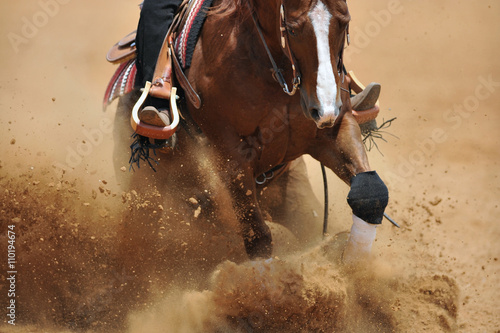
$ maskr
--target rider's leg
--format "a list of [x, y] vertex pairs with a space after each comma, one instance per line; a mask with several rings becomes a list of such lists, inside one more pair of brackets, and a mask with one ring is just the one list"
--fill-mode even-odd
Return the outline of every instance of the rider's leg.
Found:
[[137, 45], [137, 67], [136, 86], [140, 88], [144, 87], [146, 81], [152, 81], [153, 75], [160, 50], [167, 32], [173, 20], [175, 12], [182, 1], [183, 0], [144, 0], [137, 29], [136, 43]]
[[[137, 66], [136, 87], [143, 88], [147, 80], [152, 81], [155, 68], [159, 53], [168, 30], [173, 20], [176, 10], [183, 0], [144, 0], [138, 25], [136, 41], [137, 45]], [[164, 99], [149, 96], [145, 103], [146, 107], [139, 113], [139, 118], [146, 123], [157, 126], [167, 126], [170, 122], [168, 115], [169, 101]]]

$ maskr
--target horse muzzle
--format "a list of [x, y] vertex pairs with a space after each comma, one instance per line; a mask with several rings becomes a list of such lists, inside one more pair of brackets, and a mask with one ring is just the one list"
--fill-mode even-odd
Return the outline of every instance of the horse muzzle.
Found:
[[301, 91], [301, 106], [306, 117], [314, 121], [319, 129], [328, 128], [333, 127], [334, 124], [338, 116], [339, 116], [342, 105], [340, 100], [336, 103], [332, 103], [328, 105], [321, 105], [315, 98], [311, 98]]
[[340, 107], [334, 106], [326, 109], [319, 106], [314, 106], [304, 109], [306, 116], [314, 121], [319, 129], [329, 128], [333, 126], [340, 112]]
[[313, 108], [309, 110], [312, 118], [315, 122], [318, 128], [320, 129], [333, 127], [334, 124], [340, 112], [340, 108], [336, 106], [328, 109], [317, 108]]

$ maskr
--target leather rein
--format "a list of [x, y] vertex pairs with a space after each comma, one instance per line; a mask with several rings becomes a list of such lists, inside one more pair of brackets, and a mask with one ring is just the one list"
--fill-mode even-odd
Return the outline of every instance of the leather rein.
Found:
[[286, 27], [286, 21], [283, 0], [281, 0], [280, 11], [280, 25], [281, 47], [285, 54], [290, 60], [293, 73], [292, 90], [290, 90], [282, 73], [282, 70], [278, 68], [265, 39], [260, 25], [257, 16], [250, 3], [249, 0], [246, 0], [247, 4], [250, 10], [252, 19], [268, 56], [273, 67], [273, 77], [280, 85], [285, 93], [292, 96], [296, 93], [301, 83], [301, 75], [292, 52], [289, 46], [288, 34]]
[[[273, 57], [263, 34], [258, 18], [249, 1], [247, 0], [247, 4], [250, 10], [252, 19], [256, 28], [260, 38], [272, 65], [273, 78], [279, 83], [285, 93], [291, 96], [293, 96], [300, 87], [301, 81], [301, 75], [295, 58], [290, 47], [288, 30], [286, 24], [286, 18], [283, 0], [281, 0], [280, 9], [280, 44], [283, 51], [290, 61], [293, 74], [292, 89], [290, 90], [282, 73], [284, 71], [278, 67]], [[342, 83], [344, 82], [345, 74], [343, 62], [343, 53], [344, 49], [343, 47], [339, 53], [339, 60], [337, 66], [337, 70], [339, 74], [342, 73]], [[347, 38], [347, 46], [350, 42], [349, 33], [349, 26], [348, 24], [345, 31]], [[349, 93], [351, 92], [341, 86], [341, 89]]]

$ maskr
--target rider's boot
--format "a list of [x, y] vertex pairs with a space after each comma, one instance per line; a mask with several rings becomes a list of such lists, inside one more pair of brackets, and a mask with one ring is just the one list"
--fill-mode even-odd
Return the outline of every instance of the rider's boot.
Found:
[[372, 82], [363, 90], [359, 93], [352, 97], [351, 100], [352, 109], [356, 111], [363, 111], [368, 110], [375, 107], [375, 105], [379, 97], [381, 88], [380, 83]]
[[349, 88], [356, 95], [351, 95], [351, 105], [353, 110], [358, 111], [363, 111], [368, 110], [374, 108], [379, 97], [381, 88], [380, 84], [375, 82], [371, 82], [368, 86], [364, 87], [364, 86], [354, 74], [351, 70], [345, 77], [347, 81]]
[[139, 119], [143, 122], [150, 125], [159, 127], [163, 127], [167, 126], [171, 124], [169, 113], [169, 100], [149, 96], [144, 105], [147, 105], [139, 113]]
[[375, 120], [379, 112], [378, 101], [381, 88], [381, 84], [374, 82], [370, 83], [366, 88], [364, 86], [356, 77], [351, 70], [346, 76], [346, 79], [350, 89], [356, 95], [351, 95], [351, 99], [352, 113], [358, 123], [363, 131], [377, 127]]
[[[149, 96], [144, 104], [144, 105], [148, 105], [140, 110], [139, 115], [140, 121], [152, 126], [163, 127], [169, 126], [171, 123], [169, 104], [170, 100]], [[176, 146], [177, 139], [176, 132], [168, 139], [154, 139], [154, 144], [162, 148], [166, 149], [162, 152], [166, 152], [170, 149], [172, 149]]]

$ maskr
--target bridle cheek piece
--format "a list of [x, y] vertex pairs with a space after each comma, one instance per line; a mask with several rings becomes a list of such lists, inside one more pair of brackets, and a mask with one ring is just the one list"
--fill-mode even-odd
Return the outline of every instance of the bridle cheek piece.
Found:
[[[273, 67], [272, 71], [273, 73], [273, 77], [280, 85], [285, 93], [291, 96], [293, 96], [300, 87], [301, 83], [301, 75], [295, 58], [290, 47], [288, 31], [286, 27], [286, 18], [283, 0], [281, 0], [280, 9], [280, 41], [281, 47], [284, 53], [290, 61], [293, 75], [292, 85], [292, 89], [290, 90], [282, 74], [282, 70], [278, 68], [263, 35], [258, 19], [253, 9], [248, 0], [247, 0], [247, 4], [250, 10], [253, 21]], [[343, 47], [340, 53], [337, 68], [339, 74], [344, 73], [343, 64]], [[350, 41], [348, 25], [346, 28], [347, 44], [349, 45]], [[342, 83], [344, 83], [345, 74], [342, 79]], [[348, 92], [345, 88], [341, 87], [341, 89]]]
[[282, 80], [283, 84], [282, 87], [285, 93], [291, 96], [293, 96], [299, 88], [301, 81], [301, 77], [296, 60], [290, 48], [288, 31], [286, 27], [286, 20], [284, 7], [283, 0], [281, 0], [280, 11], [280, 23], [281, 45], [282, 49], [286, 55], [290, 60], [293, 73], [292, 90], [289, 90], [284, 78]]
[[280, 26], [281, 46], [283, 51], [290, 61], [293, 73], [292, 89], [290, 90], [283, 76], [282, 71], [277, 65], [265, 40], [262, 30], [255, 12], [250, 4], [249, 0], [247, 0], [247, 4], [250, 10], [253, 21], [263, 45], [269, 58], [273, 68], [272, 71], [273, 78], [279, 83], [285, 93], [291, 96], [293, 96], [299, 88], [301, 81], [300, 71], [299, 70], [294, 57], [289, 46], [288, 35], [286, 24], [283, 0], [281, 0], [280, 13]]

